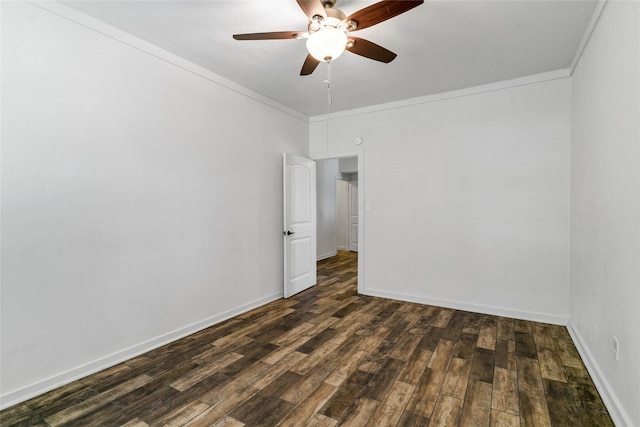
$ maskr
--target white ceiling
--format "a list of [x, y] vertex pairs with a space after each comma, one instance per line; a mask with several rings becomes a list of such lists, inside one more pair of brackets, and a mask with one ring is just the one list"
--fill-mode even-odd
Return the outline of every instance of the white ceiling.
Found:
[[[392, 63], [385, 64], [346, 52], [332, 63], [332, 112], [367, 106], [470, 87], [569, 67], [586, 30], [597, 0], [508, 0], [494, 1], [426, 0], [424, 4], [401, 15], [353, 34], [383, 46], [399, 55]], [[326, 64], [321, 64], [311, 76], [301, 77], [299, 73], [306, 54], [305, 40], [235, 41], [231, 35], [238, 33], [306, 30], [307, 18], [294, 0], [258, 1], [236, 0], [163, 1], [64, 1], [70, 6], [190, 61], [308, 116], [326, 114]], [[338, 0], [336, 7], [349, 14], [376, 1]]]

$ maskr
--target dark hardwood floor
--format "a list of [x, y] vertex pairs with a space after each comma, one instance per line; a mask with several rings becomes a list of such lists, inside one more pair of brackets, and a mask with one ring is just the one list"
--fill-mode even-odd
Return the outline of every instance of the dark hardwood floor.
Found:
[[133, 359], [0, 412], [1, 426], [121, 426], [167, 425], [172, 426], [323, 426], [346, 425], [357, 426], [613, 426], [612, 422], [568, 334], [564, 327], [358, 295], [356, 291], [357, 254], [342, 252], [338, 256], [318, 263], [318, 285], [287, 300], [276, 301]]

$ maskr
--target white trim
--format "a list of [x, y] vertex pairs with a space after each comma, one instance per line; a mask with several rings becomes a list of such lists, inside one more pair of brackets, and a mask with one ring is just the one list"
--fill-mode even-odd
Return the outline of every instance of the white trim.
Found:
[[446, 300], [393, 292], [371, 289], [366, 289], [362, 294], [373, 296], [435, 306], [498, 316], [565, 326], [568, 322], [568, 315], [565, 316], [534, 312], [510, 309], [492, 306], [473, 304], [463, 302]]
[[[306, 122], [316, 122], [326, 120], [326, 115], [321, 115], [309, 117], [297, 111], [212, 72], [204, 68], [134, 36], [118, 28], [105, 23], [68, 6], [55, 1], [37, 2], [26, 0], [26, 3], [68, 20], [145, 53], [167, 62], [210, 81], [223, 87]], [[569, 68], [556, 70], [467, 88], [376, 105], [363, 107], [340, 112], [331, 113], [331, 118], [340, 118], [405, 107], [499, 90], [568, 77], [570, 77], [578, 63], [608, 0], [599, 0], [579, 46]]]
[[627, 414], [616, 395], [614, 390], [606, 379], [599, 366], [586, 344], [578, 330], [570, 323], [567, 326], [568, 331], [577, 349], [579, 354], [585, 365], [614, 423], [618, 427], [632, 427], [633, 423], [629, 414]]
[[365, 207], [366, 203], [365, 194], [365, 181], [364, 158], [364, 149], [359, 149], [357, 158], [358, 168], [358, 213], [359, 217], [358, 232], [358, 270], [357, 289], [358, 293], [363, 294], [365, 289], [365, 236]]
[[308, 123], [308, 116], [225, 78], [189, 61], [134, 36], [120, 29], [105, 23], [70, 7], [55, 1], [34, 2], [27, 0], [25, 3], [48, 12], [100, 34], [104, 36], [159, 59], [225, 88], [240, 95], [245, 96], [265, 105], [280, 111]]
[[333, 251], [333, 252], [317, 256], [317, 261], [319, 261], [333, 257], [337, 255], [337, 251]]
[[80, 366], [55, 375], [16, 390], [8, 392], [0, 396], [0, 410], [2, 410], [54, 389], [131, 359], [167, 344], [217, 324], [228, 319], [282, 298], [283, 293], [277, 293], [253, 301], [222, 313], [165, 334], [95, 360]]
[[581, 40], [581, 41], [575, 53], [569, 68], [570, 72], [572, 76], [584, 52], [595, 29], [605, 7], [609, 0], [598, 0], [593, 13]]
[[[308, 155], [311, 159], [316, 160], [337, 159], [358, 157], [362, 152], [364, 148], [355, 148], [354, 151], [343, 152], [333, 153], [311, 153]], [[343, 175], [340, 172], [339, 175]], [[338, 178], [338, 176], [335, 177]]]
[[[490, 83], [458, 90], [423, 96], [397, 101], [354, 109], [338, 112], [331, 113], [329, 118], [334, 119], [361, 115], [388, 110], [410, 107], [417, 105], [480, 94], [549, 81], [570, 77], [570, 69], [566, 68], [543, 73]], [[310, 123], [323, 121], [327, 120], [327, 114], [313, 116], [308, 119]]]

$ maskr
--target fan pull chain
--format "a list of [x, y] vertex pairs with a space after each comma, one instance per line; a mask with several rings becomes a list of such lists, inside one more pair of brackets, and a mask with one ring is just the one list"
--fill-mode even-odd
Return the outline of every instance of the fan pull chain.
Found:
[[327, 113], [329, 114], [330, 110], [330, 106], [332, 102], [331, 91], [331, 62], [333, 61], [329, 61], [328, 63], [327, 61], [328, 67], [328, 77], [326, 81], [327, 85]]
[[327, 106], [326, 129], [326, 152], [329, 156], [329, 130], [330, 112], [330, 108], [332, 103], [331, 88], [331, 64], [332, 60], [327, 62], [328, 66], [328, 76], [326, 81], [327, 85]]

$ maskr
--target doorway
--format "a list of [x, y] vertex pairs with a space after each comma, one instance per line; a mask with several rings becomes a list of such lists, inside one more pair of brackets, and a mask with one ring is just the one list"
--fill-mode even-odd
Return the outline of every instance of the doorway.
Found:
[[317, 167], [317, 255], [318, 261], [327, 260], [341, 254], [349, 253], [357, 258], [358, 292], [362, 292], [363, 280], [362, 276], [363, 268], [363, 230], [362, 205], [361, 200], [363, 192], [361, 186], [362, 175], [361, 171], [362, 159], [360, 154], [356, 156], [347, 156], [330, 158], [316, 159]]

